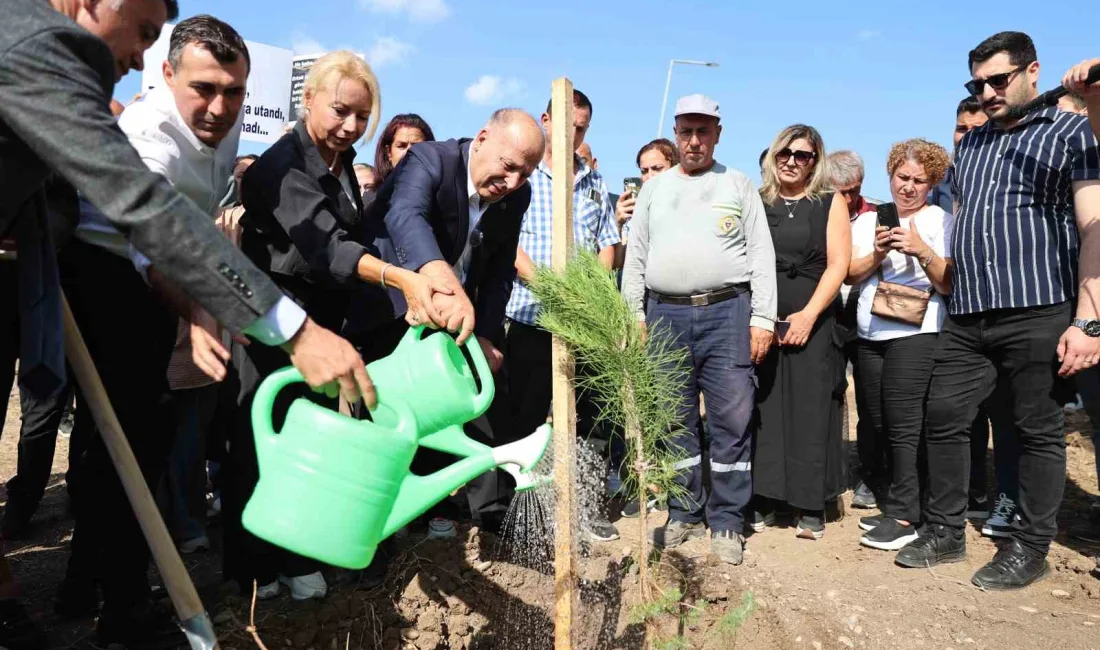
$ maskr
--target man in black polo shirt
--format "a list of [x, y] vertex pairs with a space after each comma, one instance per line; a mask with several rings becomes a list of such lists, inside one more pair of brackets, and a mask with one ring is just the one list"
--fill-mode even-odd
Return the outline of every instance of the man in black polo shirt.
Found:
[[956, 225], [951, 254], [955, 267], [948, 319], [941, 334], [928, 400], [926, 431], [929, 484], [928, 523], [918, 539], [897, 553], [897, 564], [921, 568], [965, 558], [965, 520], [969, 450], [968, 430], [977, 410], [999, 382], [1010, 390], [1013, 422], [1020, 445], [1019, 475], [1020, 513], [1009, 540], [971, 581], [984, 589], [1018, 589], [1040, 579], [1049, 571], [1045, 556], [1057, 529], [1056, 517], [1063, 492], [1066, 463], [1062, 409], [1057, 398], [1056, 382], [1100, 361], [1100, 188], [1100, 147], [1085, 118], [1050, 108], [1013, 120], [1010, 109], [1037, 97], [1039, 65], [1031, 38], [1020, 32], [1003, 32], [986, 40], [968, 54], [972, 80], [965, 86], [981, 103], [991, 122], [968, 133], [956, 148], [954, 186]]

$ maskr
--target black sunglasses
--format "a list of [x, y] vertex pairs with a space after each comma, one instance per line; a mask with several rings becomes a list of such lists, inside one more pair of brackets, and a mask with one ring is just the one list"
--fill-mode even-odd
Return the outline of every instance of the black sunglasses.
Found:
[[789, 148], [784, 148], [776, 152], [775, 157], [776, 161], [780, 163], [786, 163], [789, 159], [793, 157], [797, 165], [803, 167], [809, 165], [816, 157], [816, 153], [802, 150], [793, 151]]
[[984, 79], [973, 79], [963, 85], [969, 93], [974, 96], [980, 96], [983, 92], [986, 84], [996, 90], [1001, 90], [1007, 87], [1015, 75], [1027, 68], [1030, 63], [1019, 66], [1011, 71], [992, 75]]

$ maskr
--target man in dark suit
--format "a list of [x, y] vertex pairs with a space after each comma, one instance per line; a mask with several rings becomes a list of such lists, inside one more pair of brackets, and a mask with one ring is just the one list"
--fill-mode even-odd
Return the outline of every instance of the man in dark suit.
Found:
[[[261, 342], [291, 348], [291, 359], [312, 386], [327, 385], [339, 379], [346, 397], [354, 402], [362, 392], [372, 403], [375, 395], [360, 357], [350, 344], [313, 322], [217, 230], [210, 216], [173, 190], [168, 181], [147, 168], [114, 121], [108, 106], [115, 82], [133, 68], [140, 69], [143, 52], [155, 42], [165, 22], [178, 14], [177, 0], [117, 0], [113, 2], [77, 2], [70, 0], [4, 0], [0, 50], [5, 58], [0, 66], [0, 197], [0, 264], [15, 265], [0, 278], [0, 304], [18, 309], [20, 324], [20, 388], [36, 395], [49, 395], [65, 382], [59, 278], [44, 185], [52, 173], [77, 190], [151, 262], [149, 281], [158, 288], [170, 286], [194, 300], [231, 331], [246, 333]], [[134, 581], [113, 566], [105, 567], [111, 579], [104, 581], [104, 600], [119, 603], [118, 616], [101, 616], [99, 626], [112, 617], [126, 638], [141, 638], [150, 605], [147, 590], [129, 588]], [[15, 599], [16, 591], [6, 564], [0, 556], [0, 646], [16, 650], [42, 641]], [[86, 336], [93, 360], [100, 371], [121, 357], [114, 351], [100, 354], [95, 336]], [[146, 353], [136, 341], [128, 342], [130, 356]], [[120, 317], [119, 323], [138, 331], [141, 326]], [[99, 636], [101, 646], [116, 641]], [[133, 609], [123, 594], [134, 595]], [[109, 467], [104, 474], [117, 481]]]
[[[515, 278], [515, 261], [522, 220], [532, 197], [527, 180], [543, 156], [546, 138], [532, 116], [518, 109], [498, 109], [474, 139], [416, 143], [383, 184], [369, 210], [369, 219], [382, 229], [376, 243], [386, 261], [414, 271], [448, 274], [464, 289], [452, 296], [436, 293], [434, 301], [450, 331], [458, 331], [464, 302], [472, 302], [474, 315], [473, 330], [494, 372], [501, 367], [505, 312]], [[474, 516], [502, 517], [508, 503], [501, 503], [493, 473], [472, 484], [468, 492]], [[390, 299], [397, 317], [406, 311], [402, 293], [390, 290]], [[417, 468], [421, 471], [432, 471], [428, 459]]]
[[[382, 226], [378, 244], [385, 261], [411, 270], [424, 272], [429, 265], [452, 275], [465, 290], [465, 295], [436, 294], [435, 300], [445, 320], [452, 318], [460, 301], [469, 300], [474, 306], [475, 319], [473, 329], [495, 371], [501, 360], [498, 348], [503, 337], [505, 309], [515, 277], [514, 264], [521, 222], [530, 202], [530, 187], [525, 183], [542, 156], [545, 138], [532, 117], [518, 109], [502, 109], [496, 112], [473, 140], [467, 139], [417, 143], [383, 184], [369, 209], [370, 221]], [[395, 316], [406, 311], [402, 293], [390, 290]]]

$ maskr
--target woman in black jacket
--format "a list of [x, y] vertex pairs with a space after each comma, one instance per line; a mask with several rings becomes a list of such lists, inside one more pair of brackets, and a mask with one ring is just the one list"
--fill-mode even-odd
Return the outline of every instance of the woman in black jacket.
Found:
[[[380, 106], [378, 82], [367, 63], [351, 52], [334, 52], [319, 59], [310, 71], [304, 87], [304, 117], [249, 168], [241, 185], [245, 215], [241, 218], [243, 252], [319, 324], [336, 332], [342, 329], [351, 297], [366, 283], [399, 288], [409, 300], [408, 323], [413, 324], [439, 320], [431, 301], [432, 292], [442, 290], [420, 275], [379, 260], [362, 225], [362, 200], [353, 170], [355, 151], [351, 146], [376, 130]], [[328, 589], [316, 563], [268, 544], [242, 529], [240, 517], [259, 477], [250, 415], [252, 398], [262, 379], [290, 362], [281, 348], [236, 345], [233, 354], [240, 381], [237, 416], [230, 435], [228, 484], [223, 499], [225, 535], [224, 574], [247, 590], [256, 579], [260, 599], [278, 594], [281, 582], [290, 586], [294, 599], [322, 598]], [[303, 385], [282, 391], [275, 406], [276, 423], [294, 399], [303, 396], [336, 409], [335, 395], [319, 396]]]

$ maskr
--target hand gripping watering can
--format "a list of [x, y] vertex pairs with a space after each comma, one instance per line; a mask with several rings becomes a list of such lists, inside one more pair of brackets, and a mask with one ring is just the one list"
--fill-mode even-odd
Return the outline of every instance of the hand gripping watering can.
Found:
[[297, 370], [289, 366], [271, 375], [261, 385], [253, 401], [252, 418], [261, 478], [243, 514], [243, 526], [257, 536], [293, 552], [337, 566], [359, 570], [369, 564], [380, 542], [465, 483], [495, 467], [509, 462], [529, 471], [542, 457], [550, 440], [550, 426], [544, 426], [522, 440], [495, 448], [482, 447], [446, 468], [423, 478], [408, 472], [419, 443], [416, 417], [403, 401], [393, 396], [383, 396], [370, 421], [358, 421], [301, 398], [291, 404], [281, 433], [274, 432], [271, 419], [272, 406], [277, 393], [288, 384], [304, 381]]

